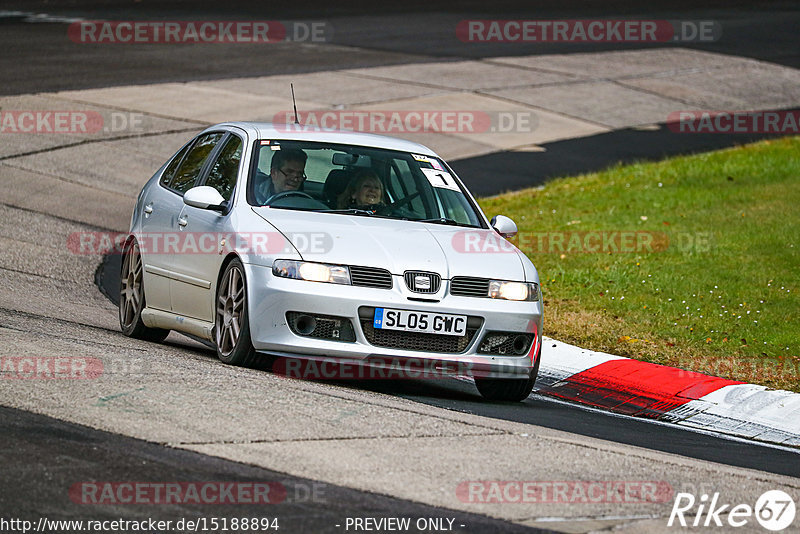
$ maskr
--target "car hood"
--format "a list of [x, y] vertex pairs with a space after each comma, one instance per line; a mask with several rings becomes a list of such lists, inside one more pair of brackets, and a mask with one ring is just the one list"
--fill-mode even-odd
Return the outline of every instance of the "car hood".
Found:
[[409, 270], [437, 272], [444, 278], [460, 276], [487, 277], [512, 280], [525, 280], [525, 273], [519, 251], [492, 230], [388, 219], [377, 217], [281, 210], [260, 207], [252, 209], [261, 217], [274, 226], [293, 243], [304, 260], [383, 268], [398, 276]]

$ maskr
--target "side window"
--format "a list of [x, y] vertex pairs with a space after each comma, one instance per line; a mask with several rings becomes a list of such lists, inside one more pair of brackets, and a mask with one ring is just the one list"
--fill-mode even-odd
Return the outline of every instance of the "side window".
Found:
[[164, 187], [169, 187], [169, 184], [185, 154], [193, 144], [189, 143], [181, 149], [174, 157], [167, 166], [162, 175], [160, 182]]
[[467, 198], [463, 195], [447, 189], [437, 189], [438, 199], [444, 211], [446, 217], [454, 220], [460, 223], [476, 226], [480, 226], [480, 221], [470, 207]]
[[193, 186], [208, 156], [218, 141], [225, 135], [222, 131], [217, 133], [211, 133], [201, 136], [192, 147], [177, 170], [170, 184], [170, 188], [182, 194]]
[[242, 154], [243, 144], [239, 136], [231, 135], [221, 150], [208, 175], [205, 185], [213, 187], [220, 193], [225, 200], [230, 200], [231, 195], [236, 184], [237, 177]]

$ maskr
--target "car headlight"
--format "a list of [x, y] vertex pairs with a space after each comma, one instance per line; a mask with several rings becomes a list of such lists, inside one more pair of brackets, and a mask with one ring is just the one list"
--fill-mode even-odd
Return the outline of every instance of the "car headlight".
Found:
[[534, 283], [491, 280], [489, 284], [488, 295], [491, 298], [503, 299], [517, 301], [537, 301], [539, 298], [538, 284]]
[[272, 271], [274, 275], [279, 277], [304, 280], [309, 281], [333, 283], [351, 285], [349, 270], [347, 266], [334, 265], [328, 264], [290, 260], [276, 260], [273, 264]]

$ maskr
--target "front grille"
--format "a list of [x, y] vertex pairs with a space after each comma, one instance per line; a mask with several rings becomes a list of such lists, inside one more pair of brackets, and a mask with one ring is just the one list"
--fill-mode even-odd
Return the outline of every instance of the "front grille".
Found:
[[507, 355], [514, 355], [519, 356], [527, 354], [533, 339], [533, 334], [509, 332], [490, 332], [485, 335], [480, 344], [478, 352], [482, 354]]
[[392, 289], [392, 276], [390, 272], [384, 269], [370, 267], [356, 266], [349, 266], [352, 285], [359, 286], [363, 286], [377, 288]]
[[490, 283], [489, 279], [469, 277], [454, 277], [451, 281], [450, 290], [450, 294], [458, 296], [481, 297], [488, 297], [489, 283]]
[[295, 312], [291, 311], [286, 313], [287, 322], [291, 330], [296, 334], [301, 336], [336, 341], [352, 342], [355, 341], [355, 334], [353, 326], [350, 320], [345, 317], [332, 316]]
[[467, 328], [465, 336], [454, 336], [437, 334], [410, 332], [374, 328], [372, 320], [361, 319], [361, 325], [366, 338], [370, 344], [381, 347], [424, 352], [449, 353], [462, 353], [468, 348], [478, 329], [474, 328]]
[[419, 293], [437, 293], [441, 284], [441, 279], [440, 275], [436, 273], [417, 271], [406, 271], [404, 274], [404, 280], [409, 290]]

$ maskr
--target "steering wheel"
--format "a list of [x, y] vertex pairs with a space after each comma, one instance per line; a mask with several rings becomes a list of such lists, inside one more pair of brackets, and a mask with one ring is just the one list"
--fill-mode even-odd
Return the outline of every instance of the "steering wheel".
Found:
[[312, 196], [302, 191], [290, 190], [292, 191], [285, 191], [277, 193], [273, 195], [264, 202], [264, 205], [268, 205], [273, 202], [282, 198], [293, 197], [297, 197], [310, 199], [316, 201]]

